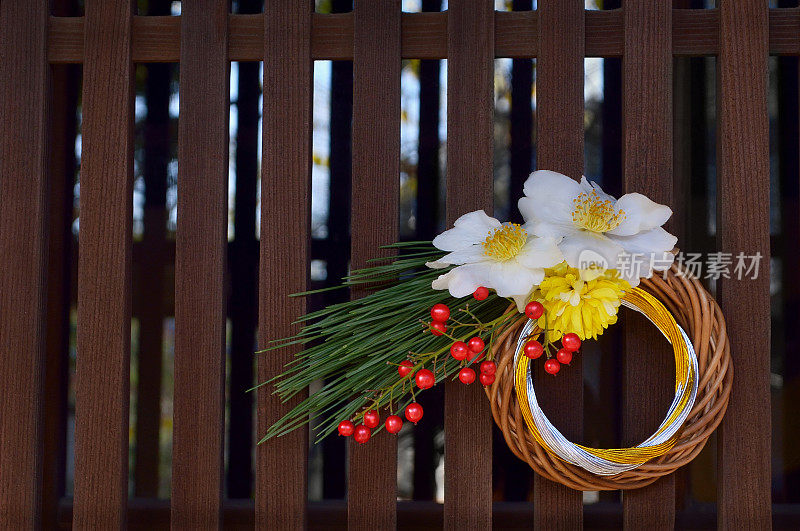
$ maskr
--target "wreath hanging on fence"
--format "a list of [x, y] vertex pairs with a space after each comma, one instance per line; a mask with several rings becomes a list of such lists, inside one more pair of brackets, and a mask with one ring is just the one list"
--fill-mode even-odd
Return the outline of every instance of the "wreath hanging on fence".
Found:
[[[374, 260], [370, 266], [352, 272], [339, 287], [380, 287], [363, 297], [302, 316], [303, 328], [298, 335], [278, 341], [266, 351], [298, 344], [304, 347], [281, 375], [269, 382], [283, 399], [289, 399], [317, 380], [326, 382], [270, 428], [264, 439], [284, 434], [317, 419], [319, 440], [335, 431], [364, 444], [384, 428], [390, 433], [398, 433], [406, 420], [415, 424], [424, 416], [416, 395], [448, 379], [484, 385], [495, 421], [512, 451], [544, 477], [578, 490], [630, 489], [644, 486], [694, 459], [721, 421], [728, 403], [733, 372], [724, 318], [716, 302], [697, 280], [674, 264], [676, 238], [662, 228], [673, 211], [635, 192], [616, 199], [583, 178], [580, 183], [553, 171], [539, 170], [530, 175], [518, 204], [525, 224], [502, 223], [481, 211], [467, 213], [432, 241], [390, 244], [399, 256]], [[675, 398], [657, 431], [636, 447], [615, 449], [588, 448], [565, 439], [538, 406], [531, 364], [542, 363], [546, 372], [554, 376], [569, 366], [584, 341], [596, 338], [615, 322], [621, 306], [643, 313], [661, 332], [674, 350], [676, 371]]]

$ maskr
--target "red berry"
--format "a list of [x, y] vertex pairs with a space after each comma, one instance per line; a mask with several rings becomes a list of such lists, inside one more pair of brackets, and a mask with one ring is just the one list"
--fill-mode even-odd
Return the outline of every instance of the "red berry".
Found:
[[485, 345], [484, 341], [479, 337], [476, 336], [470, 339], [468, 343], [468, 349], [474, 353], [480, 353], [484, 349]]
[[557, 361], [563, 364], [569, 364], [572, 360], [573, 356], [571, 352], [563, 348], [557, 351], [556, 356]]
[[484, 353], [480, 353], [469, 360], [468, 361], [469, 364], [481, 362], [484, 358], [485, 357]]
[[528, 318], [534, 320], [538, 319], [542, 316], [544, 312], [544, 308], [542, 304], [536, 301], [532, 301], [527, 304], [525, 308], [525, 313]]
[[339, 423], [338, 429], [339, 435], [344, 436], [351, 436], [353, 433], [355, 428], [353, 423], [348, 420], [344, 420]]
[[403, 424], [402, 420], [399, 416], [395, 415], [391, 415], [386, 418], [385, 425], [387, 431], [394, 434], [399, 432], [401, 429]]
[[481, 301], [485, 300], [488, 296], [489, 294], [489, 290], [485, 287], [482, 286], [477, 288], [473, 294], [474, 299]]
[[362, 444], [366, 443], [369, 439], [371, 435], [371, 430], [366, 426], [362, 424], [355, 428], [354, 439], [358, 443]]
[[439, 321], [433, 321], [430, 325], [430, 329], [432, 334], [436, 336], [441, 336], [446, 332], [447, 328], [443, 322]]
[[371, 429], [375, 428], [379, 425], [380, 419], [378, 412], [374, 410], [370, 410], [364, 414], [363, 423], [366, 426]]
[[450, 315], [450, 310], [448, 306], [441, 303], [436, 303], [432, 308], [430, 312], [431, 316], [434, 321], [445, 322], [449, 319]]
[[494, 375], [496, 371], [496, 363], [493, 361], [485, 361], [480, 364], [480, 372], [489, 375]]
[[526, 356], [531, 359], [536, 359], [540, 357], [543, 353], [543, 348], [541, 344], [536, 340], [531, 340], [526, 343], [523, 350], [525, 355]]
[[468, 385], [475, 381], [475, 373], [473, 369], [467, 367], [460, 369], [458, 376], [459, 379], [463, 384]]
[[480, 383], [485, 386], [488, 386], [495, 382], [495, 375], [493, 374], [481, 373], [479, 377]]
[[435, 380], [434, 373], [427, 369], [420, 369], [416, 374], [415, 378], [417, 386], [422, 389], [428, 389], [434, 386]]
[[545, 371], [550, 374], [554, 375], [558, 373], [560, 369], [560, 363], [555, 359], [548, 359], [544, 365]]
[[398, 372], [400, 376], [404, 378], [413, 372], [414, 364], [409, 360], [404, 360], [399, 364], [398, 368]]
[[422, 418], [423, 414], [423, 409], [421, 405], [417, 403], [411, 403], [406, 407], [405, 412], [406, 419], [411, 422], [415, 424]]
[[570, 352], [574, 352], [578, 350], [581, 345], [581, 341], [578, 335], [574, 333], [566, 333], [562, 338], [562, 342], [563, 348]]
[[452, 357], [457, 360], [461, 361], [467, 358], [468, 352], [468, 348], [467, 344], [462, 341], [456, 341], [451, 345], [450, 352]]

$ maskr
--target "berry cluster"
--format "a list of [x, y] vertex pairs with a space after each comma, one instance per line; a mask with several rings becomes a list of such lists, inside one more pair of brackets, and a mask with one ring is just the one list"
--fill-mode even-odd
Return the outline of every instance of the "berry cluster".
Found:
[[[495, 382], [496, 362], [485, 359], [486, 344], [478, 334], [465, 341], [466, 337], [457, 338], [448, 333], [448, 321], [451, 317], [451, 310], [446, 304], [437, 303], [430, 310], [431, 322], [422, 321], [426, 330], [437, 336], [445, 336], [452, 340], [449, 349], [450, 356], [459, 363], [461, 367], [457, 374], [458, 380], [467, 386], [476, 380], [475, 370], [469, 366], [479, 362], [479, 380], [482, 385], [488, 386]], [[436, 383], [437, 361], [442, 369], [444, 364], [438, 358], [439, 352], [419, 355], [410, 352], [412, 358], [401, 361], [396, 367], [400, 380], [389, 388], [382, 390], [381, 398], [389, 396], [389, 409], [392, 403], [391, 394], [396, 386], [402, 386], [400, 392], [405, 392], [406, 381], [411, 380], [410, 389], [413, 401], [405, 409], [406, 420], [415, 424], [423, 417], [423, 407], [415, 401], [414, 387], [423, 390], [432, 388]], [[357, 425], [352, 420], [344, 420], [339, 423], [338, 431], [341, 436], [353, 436], [354, 440], [362, 444], [367, 442], [372, 435], [372, 430], [380, 425], [380, 416], [377, 411], [380, 397], [372, 407], [361, 415], [361, 423]], [[479, 334], [491, 329], [490, 324], [481, 323], [468, 307], [460, 310], [474, 319], [475, 323], [464, 323], [454, 319], [454, 328], [466, 328]], [[391, 414], [385, 420], [384, 426], [389, 433], [399, 433], [404, 423], [399, 415]], [[474, 299], [478, 301], [485, 300], [489, 294], [488, 288], [480, 287], [473, 294]], [[432, 361], [433, 370], [423, 366], [427, 361]]]
[[[372, 409], [364, 413], [363, 418], [363, 422], [357, 426], [350, 420], [345, 420], [340, 422], [338, 428], [338, 433], [342, 436], [352, 436], [356, 442], [363, 444], [367, 442], [371, 436], [372, 430], [378, 427], [380, 423], [380, 415], [376, 410]], [[423, 414], [422, 406], [417, 403], [411, 403], [405, 409], [405, 416], [407, 420], [415, 424], [422, 418]], [[403, 426], [403, 422], [400, 416], [392, 414], [387, 417], [384, 424], [386, 429], [389, 433], [395, 434], [399, 432]]]
[[[351, 420], [342, 420], [337, 428], [341, 436], [351, 436], [360, 444], [366, 443], [380, 424], [379, 408], [386, 407], [391, 411], [398, 391], [400, 395], [406, 392], [408, 382], [413, 401], [404, 408], [405, 419], [415, 424], [423, 417], [423, 408], [416, 400], [414, 389], [427, 390], [436, 384], [438, 370], [442, 377], [453, 372], [445, 369], [447, 359], [439, 359], [449, 350], [450, 355], [458, 364], [457, 379], [466, 386], [476, 381], [476, 371], [470, 365], [479, 363], [479, 374], [477, 378], [483, 386], [490, 386], [495, 382], [497, 367], [496, 362], [491, 359], [484, 359], [490, 351], [481, 335], [493, 341], [495, 330], [507, 322], [507, 315], [485, 324], [467, 306], [458, 310], [471, 318], [467, 323], [452, 318], [453, 330], [466, 330], [465, 333], [448, 332], [448, 323], [451, 319], [451, 310], [446, 304], [437, 303], [430, 310], [431, 322], [421, 321], [426, 331], [436, 336], [444, 336], [452, 341], [449, 345], [435, 352], [419, 354], [409, 353], [410, 359], [403, 360], [397, 366], [399, 380], [384, 389], [371, 390], [378, 396], [361, 415], [361, 423], [357, 425]], [[523, 347], [523, 354], [531, 359], [537, 359], [546, 353], [544, 368], [547, 373], [554, 375], [560, 371], [562, 363], [569, 365], [581, 344], [580, 338], [573, 332], [562, 335], [560, 348], [546, 340], [544, 345], [534, 338], [530, 338]], [[528, 318], [537, 321], [545, 315], [545, 308], [540, 302], [534, 301], [527, 304], [524, 311]], [[397, 414], [389, 414], [383, 423], [389, 433], [396, 434], [402, 429], [403, 419]], [[480, 286], [473, 294], [474, 300], [483, 301], [489, 296], [489, 289]], [[426, 367], [429, 362], [433, 370]]]
[[[559, 372], [562, 364], [569, 365], [573, 358], [573, 354], [577, 352], [581, 345], [581, 341], [577, 334], [573, 333], [567, 333], [562, 336], [561, 341], [562, 348], [558, 349], [553, 345], [547, 342], [544, 347], [539, 341], [532, 339], [527, 341], [523, 348], [523, 352], [525, 356], [531, 359], [538, 359], [547, 349], [547, 360], [545, 361], [544, 368], [547, 373], [555, 375]], [[534, 320], [538, 320], [544, 313], [544, 308], [541, 303], [535, 301], [527, 304], [525, 308], [525, 313], [527, 317]], [[555, 350], [554, 355], [550, 350]]]

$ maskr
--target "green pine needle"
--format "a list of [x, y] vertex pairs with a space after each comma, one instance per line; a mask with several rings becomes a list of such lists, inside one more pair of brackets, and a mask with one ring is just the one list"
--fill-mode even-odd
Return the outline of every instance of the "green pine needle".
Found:
[[[421, 321], [430, 322], [430, 308], [438, 302], [446, 303], [452, 312], [447, 332], [462, 341], [479, 334], [488, 345], [497, 332], [519, 316], [514, 312], [507, 313], [508, 300], [495, 296], [479, 302], [470, 297], [455, 300], [447, 292], [432, 290], [431, 281], [448, 270], [430, 270], [424, 264], [444, 256], [428, 242], [405, 242], [384, 247], [400, 252], [399, 256], [371, 259], [367, 267], [353, 271], [337, 286], [293, 295], [304, 296], [346, 287], [363, 290], [379, 285], [379, 289], [357, 299], [332, 305], [301, 317], [298, 322], [304, 323], [303, 329], [295, 336], [278, 340], [260, 353], [296, 345], [304, 346], [280, 375], [255, 387], [274, 386], [274, 391], [284, 402], [305, 391], [312, 382], [324, 380], [322, 388], [305, 398], [269, 429], [261, 442], [301, 427], [313, 419], [319, 420], [317, 441], [335, 431], [340, 421], [350, 419], [358, 422], [366, 408], [387, 408], [402, 416], [402, 411], [420, 390], [411, 390], [412, 378], [400, 379], [396, 366], [412, 354], [427, 368], [435, 371], [437, 384], [455, 375], [462, 365], [449, 355], [450, 338], [433, 336]], [[468, 307], [469, 311], [480, 323], [461, 310]], [[474, 325], [458, 326], [453, 320]], [[423, 367], [419, 362], [415, 370]]]

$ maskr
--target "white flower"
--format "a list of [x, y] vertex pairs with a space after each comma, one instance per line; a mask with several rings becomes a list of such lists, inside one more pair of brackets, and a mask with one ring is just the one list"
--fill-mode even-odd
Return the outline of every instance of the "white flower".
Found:
[[564, 260], [554, 238], [547, 237], [535, 237], [518, 224], [503, 224], [480, 210], [463, 215], [455, 221], [454, 227], [437, 236], [433, 241], [434, 246], [449, 253], [438, 260], [427, 264], [431, 268], [442, 268], [452, 264], [458, 266], [433, 281], [432, 288], [439, 290], [448, 289], [453, 297], [463, 297], [471, 294], [480, 286], [495, 290], [500, 297], [525, 298], [544, 277], [544, 268], [552, 266]]
[[526, 222], [524, 229], [541, 237], [549, 236], [559, 240], [559, 246], [569, 266], [583, 269], [592, 263], [607, 268], [617, 268], [622, 276], [634, 286], [638, 285], [640, 277], [649, 278], [654, 270], [664, 270], [669, 268], [675, 256], [671, 253], [678, 239], [661, 227], [673, 213], [669, 207], [656, 203], [640, 193], [628, 193], [617, 199], [607, 194], [595, 183], [589, 183], [584, 176], [580, 183], [564, 175], [552, 171], [540, 170], [532, 173], [524, 185], [524, 197], [519, 200], [518, 206]]

